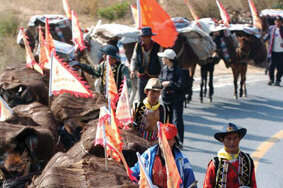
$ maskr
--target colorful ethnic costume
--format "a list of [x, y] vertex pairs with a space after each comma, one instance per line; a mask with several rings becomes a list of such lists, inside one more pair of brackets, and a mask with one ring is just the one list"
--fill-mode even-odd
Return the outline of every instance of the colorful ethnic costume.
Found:
[[211, 160], [208, 167], [203, 188], [238, 188], [242, 186], [247, 186], [253, 188], [257, 188], [255, 176], [254, 165], [252, 158], [246, 153], [239, 151], [239, 154], [232, 155], [226, 152], [223, 147], [218, 153], [218, 156]]
[[133, 108], [133, 113], [134, 121], [133, 125], [136, 130], [137, 130], [139, 135], [144, 138], [150, 141], [154, 141], [158, 139], [157, 134], [157, 122], [159, 121], [163, 123], [168, 123], [170, 119], [170, 115], [168, 106], [159, 103], [153, 106], [150, 105], [146, 97], [142, 102], [138, 102], [134, 103]]

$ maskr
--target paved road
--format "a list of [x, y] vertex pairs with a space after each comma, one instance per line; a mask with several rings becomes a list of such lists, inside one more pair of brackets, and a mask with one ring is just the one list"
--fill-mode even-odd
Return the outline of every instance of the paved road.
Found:
[[216, 85], [214, 99], [213, 103], [209, 103], [207, 98], [202, 105], [199, 101], [199, 95], [198, 88], [196, 85], [192, 103], [191, 103], [184, 113], [185, 131], [184, 152], [189, 158], [192, 164], [196, 177], [199, 182], [198, 187], [202, 187], [208, 161], [217, 153], [217, 151], [223, 146], [213, 138], [214, 133], [220, 130], [229, 122], [233, 122], [238, 125], [248, 129], [247, 134], [241, 142], [241, 149], [251, 154], [255, 160], [256, 164], [256, 175], [258, 187], [271, 188], [283, 188], [283, 161], [282, 163], [283, 147], [283, 87], [267, 86], [267, 77], [262, 74], [255, 74], [253, 75], [248, 75], [248, 82], [247, 86], [248, 92], [248, 97], [236, 100], [233, 97], [232, 76], [216, 77]]

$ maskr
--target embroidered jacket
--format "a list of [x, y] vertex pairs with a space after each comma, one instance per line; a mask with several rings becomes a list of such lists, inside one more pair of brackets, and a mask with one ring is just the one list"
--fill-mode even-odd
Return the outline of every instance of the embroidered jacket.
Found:
[[[180, 185], [180, 188], [187, 188], [195, 181], [195, 177], [189, 161], [182, 153], [178, 148], [174, 147], [173, 151], [177, 168], [178, 168], [179, 173], [182, 180], [183, 184]], [[141, 155], [141, 159], [146, 171], [147, 171], [150, 178], [152, 178], [152, 171], [154, 164], [154, 160], [159, 147], [158, 145], [154, 145], [148, 149]], [[139, 165], [137, 162], [131, 169], [133, 171], [133, 175], [138, 179], [139, 179], [140, 172]]]
[[256, 181], [253, 161], [249, 155], [243, 152], [240, 152], [235, 159], [228, 160], [224, 158], [219, 157], [219, 156], [214, 158], [214, 159], [209, 162], [203, 187], [206, 188], [238, 188], [241, 186], [247, 186], [253, 188], [257, 188]]
[[[157, 134], [157, 121], [159, 121], [163, 123], [167, 123], [171, 121], [172, 118], [170, 116], [170, 110], [168, 106], [163, 104], [159, 104], [158, 108], [156, 110], [152, 109], [147, 109], [147, 108], [144, 101], [142, 102], [135, 102], [133, 106], [133, 115], [134, 121], [133, 125], [136, 130], [137, 130], [139, 135], [145, 139], [149, 140], [150, 141], [154, 141], [158, 139]], [[151, 125], [155, 125], [156, 129], [152, 128], [146, 128]], [[153, 117], [152, 116], [158, 116], [156, 117], [151, 118]], [[152, 117], [147, 117], [147, 116], [151, 116]]]

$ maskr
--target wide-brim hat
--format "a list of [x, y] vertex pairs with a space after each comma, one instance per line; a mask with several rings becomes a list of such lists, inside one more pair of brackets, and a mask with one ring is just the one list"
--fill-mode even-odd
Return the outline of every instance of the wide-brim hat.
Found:
[[147, 90], [150, 90], [161, 91], [162, 89], [163, 88], [161, 83], [159, 79], [157, 78], [150, 78], [147, 83], [144, 89], [144, 93], [146, 93]]
[[102, 53], [110, 56], [114, 58], [119, 60], [120, 58], [119, 54], [119, 50], [118, 47], [117, 47], [113, 45], [108, 44], [108, 45], [103, 46], [100, 50]]
[[143, 27], [142, 29], [141, 27], [141, 32], [139, 36], [143, 37], [146, 36], [155, 36], [156, 34], [157, 33], [152, 33], [152, 31], [151, 27]]
[[247, 133], [247, 129], [245, 128], [238, 128], [235, 124], [231, 123], [227, 123], [229, 124], [223, 128], [225, 129], [221, 132], [215, 133], [214, 138], [219, 141], [222, 142], [223, 142], [225, 136], [232, 133], [238, 133], [240, 137], [241, 140], [246, 134]]

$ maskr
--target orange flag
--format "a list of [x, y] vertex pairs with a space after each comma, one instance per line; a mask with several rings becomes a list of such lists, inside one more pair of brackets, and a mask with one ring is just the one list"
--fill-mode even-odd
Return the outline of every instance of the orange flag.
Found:
[[44, 68], [46, 69], [50, 69], [51, 65], [50, 62], [51, 64], [51, 54], [54, 48], [55, 48], [52, 35], [51, 35], [49, 27], [49, 24], [48, 17], [45, 22], [45, 50], [47, 55], [48, 61], [48, 62], [44, 64]]
[[229, 26], [230, 21], [230, 17], [223, 5], [222, 3], [217, 0], [216, 1], [216, 3], [220, 12], [221, 19], [222, 19], [224, 24], [227, 26]]
[[76, 72], [72, 71], [70, 67], [65, 63], [62, 63], [56, 55], [52, 55], [52, 62], [50, 74], [50, 80], [51, 78], [50, 85], [50, 90], [49, 95], [54, 94], [54, 95], [58, 95], [62, 93], [69, 93], [74, 95], [78, 97], [83, 97], [87, 98], [89, 97], [93, 97], [93, 95], [91, 91], [85, 81], [81, 81], [82, 79], [78, 76]]
[[126, 78], [127, 77], [124, 77], [123, 84], [123, 86], [121, 94], [119, 98], [119, 99], [116, 110], [116, 116], [119, 121], [125, 126], [122, 127], [127, 127], [127, 125], [133, 122], [133, 119], [129, 102], [128, 93]]
[[153, 35], [153, 40], [163, 47], [171, 47], [174, 45], [175, 41], [177, 38], [178, 33], [174, 24], [170, 17], [155, 0], [139, 0], [140, 6], [142, 25], [143, 26], [148, 26], [152, 28], [153, 33], [155, 33], [158, 35], [154, 36]]
[[27, 67], [35, 70], [41, 74], [43, 75], [43, 71], [40, 66], [39, 66], [35, 60], [35, 59], [29, 44], [28, 39], [25, 32], [23, 28], [21, 28], [21, 30], [23, 34], [23, 39], [26, 51], [26, 65]]
[[12, 109], [11, 109], [2, 97], [0, 95], [0, 121], [4, 121], [11, 117], [13, 113]]
[[179, 187], [182, 182], [182, 180], [178, 171], [173, 155], [164, 132], [164, 127], [163, 129], [160, 125], [162, 124], [159, 122], [158, 123], [158, 137], [159, 145], [164, 155], [165, 163], [166, 167], [167, 179], [167, 187], [170, 188], [179, 188]]
[[47, 62], [48, 64], [47, 52], [46, 50], [45, 41], [41, 27], [39, 25], [39, 43], [40, 47], [39, 58], [39, 64], [42, 68], [44, 67]]
[[140, 171], [140, 177], [139, 184], [139, 188], [149, 188], [153, 187], [153, 185], [151, 179], [149, 177], [148, 173], [147, 173], [143, 164], [140, 157], [140, 155], [137, 151], [137, 155]]
[[254, 3], [253, 0], [248, 0], [249, 5], [253, 21], [253, 26], [261, 30], [262, 30], [262, 22], [259, 16]]
[[112, 105], [116, 103], [116, 100], [118, 96], [117, 86], [115, 81], [113, 73], [111, 67], [109, 63], [109, 56], [106, 56], [106, 60], [107, 59], [105, 63], [106, 63], [106, 75], [108, 75], [106, 79], [106, 94], [108, 98], [111, 101]]
[[75, 43], [76, 49], [79, 49], [81, 51], [86, 48], [85, 43], [84, 45], [83, 35], [79, 25], [79, 22], [76, 14], [73, 10], [72, 13], [72, 38], [74, 45]]
[[67, 17], [67, 18], [71, 20], [72, 19], [72, 15], [71, 10], [69, 5], [68, 0], [62, 0], [63, 6], [63, 8]]

